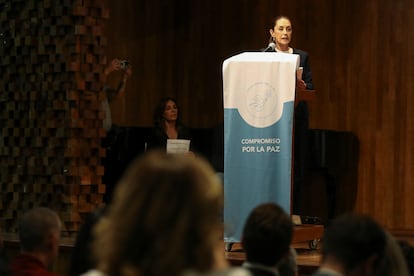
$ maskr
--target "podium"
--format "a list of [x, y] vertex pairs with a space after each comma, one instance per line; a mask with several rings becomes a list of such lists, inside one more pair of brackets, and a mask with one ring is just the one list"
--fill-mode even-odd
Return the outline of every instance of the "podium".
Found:
[[230, 243], [240, 242], [242, 230], [247, 217], [253, 208], [260, 204], [268, 202], [275, 202], [291, 215], [292, 141], [293, 118], [295, 103], [295, 95], [296, 73], [299, 63], [299, 56], [292, 54], [260, 52], [241, 53], [223, 61], [223, 93], [224, 117], [224, 241]]
[[313, 100], [315, 96], [316, 92], [315, 90], [309, 90], [303, 89], [305, 90], [300, 90], [296, 91], [295, 101], [295, 105], [297, 105], [297, 103], [301, 101], [305, 101], [307, 102]]

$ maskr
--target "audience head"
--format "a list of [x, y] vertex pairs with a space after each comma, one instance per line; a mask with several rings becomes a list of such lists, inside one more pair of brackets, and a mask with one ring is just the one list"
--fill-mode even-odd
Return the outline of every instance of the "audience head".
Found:
[[382, 266], [379, 267], [383, 269], [374, 275], [383, 276], [395, 275], [402, 276], [410, 276], [409, 271], [405, 257], [399, 245], [395, 239], [392, 234], [386, 231], [387, 240], [384, 259]]
[[410, 274], [410, 275], [414, 275], [414, 248], [408, 241], [402, 240], [398, 240], [397, 242], [399, 246], [406, 261]]
[[333, 221], [326, 229], [323, 237], [322, 250], [322, 266], [325, 264], [335, 264], [340, 266], [346, 275], [379, 275], [378, 272], [383, 271], [384, 267], [384, 259], [387, 242], [387, 237], [383, 228], [372, 218], [366, 215], [352, 214], [344, 214]]
[[220, 216], [222, 209], [222, 188], [212, 168], [200, 158], [196, 159], [181, 155], [170, 155], [162, 152], [154, 151], [146, 154], [132, 163], [116, 188], [114, 199], [108, 210], [107, 216], [99, 222], [95, 229], [96, 239], [94, 248], [99, 263], [98, 268], [108, 275], [126, 275], [126, 271], [133, 271], [142, 275], [180, 275], [184, 270], [207, 271], [212, 269], [215, 263], [215, 252], [217, 244], [222, 244], [222, 228]]
[[37, 207], [25, 213], [22, 218], [19, 225], [19, 235], [22, 252], [27, 253], [32, 253], [41, 254], [46, 261], [48, 266], [58, 254], [60, 240], [61, 222], [57, 214], [49, 208], [41, 207]]
[[179, 108], [177, 102], [174, 98], [170, 97], [165, 97], [160, 100], [156, 107], [154, 111], [154, 121], [155, 125], [159, 127], [164, 128], [165, 124], [165, 122], [169, 122], [174, 121], [179, 124]]
[[285, 276], [297, 276], [298, 274], [297, 255], [297, 254], [296, 250], [292, 247], [290, 247], [290, 251], [288, 256], [279, 263], [277, 267], [280, 275]]
[[243, 247], [246, 253], [246, 258], [248, 262], [261, 264], [269, 266], [274, 266], [281, 262], [280, 261], [289, 256], [291, 242], [293, 235], [293, 224], [290, 217], [282, 208], [274, 203], [265, 203], [254, 208], [247, 218], [243, 231], [242, 241]]

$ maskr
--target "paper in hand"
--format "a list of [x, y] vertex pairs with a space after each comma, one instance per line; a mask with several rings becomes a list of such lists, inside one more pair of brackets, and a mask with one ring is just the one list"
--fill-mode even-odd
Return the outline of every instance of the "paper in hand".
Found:
[[169, 153], [185, 153], [189, 152], [190, 148], [190, 140], [182, 139], [168, 139], [167, 142], [166, 152]]
[[302, 80], [303, 68], [304, 67], [300, 67], [298, 68], [296, 74], [297, 72], [297, 78], [298, 80]]

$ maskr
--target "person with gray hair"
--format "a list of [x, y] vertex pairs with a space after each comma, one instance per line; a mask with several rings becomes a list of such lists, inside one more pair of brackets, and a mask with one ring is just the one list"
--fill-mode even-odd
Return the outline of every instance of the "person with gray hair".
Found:
[[21, 253], [13, 259], [10, 265], [10, 272], [12, 276], [16, 275], [35, 276], [41, 275], [50, 276], [55, 276], [58, 274], [48, 271], [48, 267], [52, 264], [58, 254], [59, 245], [60, 241], [61, 223], [60, 219], [54, 211], [48, 208], [42, 207], [37, 207], [24, 214], [19, 224], [19, 234]]

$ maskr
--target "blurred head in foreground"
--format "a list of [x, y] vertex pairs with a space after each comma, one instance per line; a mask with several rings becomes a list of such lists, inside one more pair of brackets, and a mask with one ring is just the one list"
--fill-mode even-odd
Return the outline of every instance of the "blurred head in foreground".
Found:
[[178, 275], [187, 269], [202, 272], [212, 270], [221, 261], [217, 259], [217, 246], [222, 243], [222, 229], [220, 212], [222, 211], [222, 188], [212, 168], [202, 159], [189, 157], [185, 155], [173, 155], [157, 151], [148, 153], [134, 162], [129, 168], [117, 187], [114, 200], [108, 211], [108, 215], [95, 228], [96, 241], [93, 247], [98, 260], [98, 269], [108, 275]]

